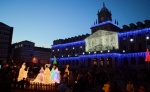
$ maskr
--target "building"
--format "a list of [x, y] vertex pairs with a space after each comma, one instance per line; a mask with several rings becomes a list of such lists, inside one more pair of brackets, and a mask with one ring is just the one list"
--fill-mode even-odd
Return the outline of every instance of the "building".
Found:
[[35, 43], [30, 41], [24, 40], [26, 41], [22, 41], [17, 43], [13, 43], [12, 46], [12, 59], [15, 64], [22, 64], [24, 62], [32, 62], [32, 60], [34, 56], [34, 49]]
[[1, 22], [0, 23], [0, 65], [2, 65], [2, 64], [10, 61], [11, 47], [12, 39], [13, 31], [13, 27], [11, 27]]
[[[84, 35], [76, 37], [72, 37], [67, 39], [59, 39], [54, 41], [51, 49], [52, 53], [52, 57], [56, 56], [58, 63], [59, 61], [58, 66], [61, 68], [65, 68], [66, 64], [68, 64], [69, 63], [71, 68], [86, 67], [84, 68], [91, 69], [96, 64], [98, 68], [107, 70], [120, 69], [147, 69], [149, 64], [145, 62], [145, 55], [146, 49], [150, 47], [150, 38], [149, 40], [150, 34], [150, 20], [145, 20], [144, 23], [140, 22], [135, 23], [137, 24], [130, 23], [128, 27], [128, 25], [123, 25], [123, 29], [118, 26], [118, 22], [116, 19], [114, 23], [112, 21], [111, 13], [106, 7], [104, 3], [103, 4], [103, 8], [99, 11], [98, 9], [98, 18], [94, 23], [94, 25], [90, 27], [91, 31], [91, 34]], [[53, 61], [53, 58], [51, 58], [51, 61]]]
[[34, 55], [33, 62], [38, 63], [41, 65], [44, 65], [49, 63], [50, 62], [51, 54], [51, 49], [50, 48], [38, 47], [34, 47]]
[[35, 43], [27, 40], [24, 41], [23, 41], [16, 43], [12, 44], [12, 59], [14, 63], [18, 65], [18, 64], [21, 65], [22, 65], [23, 62], [26, 62], [27, 66], [39, 67], [40, 68], [41, 66], [46, 64], [49, 63], [51, 55], [51, 50], [50, 48], [46, 48], [40, 47], [35, 46]]

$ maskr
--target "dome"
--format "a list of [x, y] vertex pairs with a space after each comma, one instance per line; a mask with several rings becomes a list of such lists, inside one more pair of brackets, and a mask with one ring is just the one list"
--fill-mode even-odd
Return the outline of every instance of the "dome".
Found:
[[109, 12], [107, 8], [105, 7], [105, 3], [103, 1], [103, 7], [100, 12], [106, 11]]

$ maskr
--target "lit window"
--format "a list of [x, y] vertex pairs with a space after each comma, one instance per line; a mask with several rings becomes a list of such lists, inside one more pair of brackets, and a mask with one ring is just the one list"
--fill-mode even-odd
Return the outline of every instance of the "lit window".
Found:
[[89, 53], [90, 55], [90, 52]]
[[63, 58], [63, 55], [62, 56]]
[[82, 48], [82, 46], [79, 47]]
[[130, 41], [133, 42], [133, 38], [131, 38]]
[[74, 50], [74, 47], [73, 48]]
[[68, 50], [68, 48], [65, 49]]
[[58, 50], [59, 52], [59, 49]]
[[53, 51], [54, 53], [54, 50]]
[[69, 58], [69, 55], [68, 56]]

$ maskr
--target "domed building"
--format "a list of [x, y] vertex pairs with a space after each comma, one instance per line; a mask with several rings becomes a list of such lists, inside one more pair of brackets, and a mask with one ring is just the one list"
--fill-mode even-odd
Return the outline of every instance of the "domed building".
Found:
[[[60, 68], [65, 68], [66, 64], [70, 64], [70, 68], [75, 69], [79, 67], [90, 69], [95, 65], [100, 69], [103, 70], [103, 69], [107, 70], [122, 69], [136, 69], [140, 70], [143, 69], [147, 69], [148, 64], [145, 60], [146, 53], [146, 49], [150, 47], [150, 38], [149, 40], [150, 32], [150, 20], [145, 20], [144, 23], [140, 22], [135, 23], [137, 24], [130, 23], [128, 27], [128, 25], [123, 25], [123, 29], [118, 26], [118, 21], [112, 22], [111, 12], [107, 9], [104, 3], [103, 2], [103, 6], [101, 10], [97, 13], [98, 18], [94, 23], [94, 25], [90, 27], [91, 31], [91, 34], [89, 34], [81, 35], [69, 38], [63, 39], [54, 40], [53, 43], [51, 52], [53, 57], [54, 55], [57, 59], [59, 69]], [[51, 58], [51, 61], [53, 61], [53, 58]]]

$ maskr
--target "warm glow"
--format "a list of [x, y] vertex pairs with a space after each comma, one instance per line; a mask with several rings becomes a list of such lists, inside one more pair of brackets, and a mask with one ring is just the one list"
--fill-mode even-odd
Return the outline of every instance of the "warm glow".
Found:
[[34, 83], [38, 83], [49, 84], [60, 83], [60, 72], [56, 66], [53, 66], [52, 70], [50, 72], [50, 67], [49, 69], [50, 65], [48, 64], [45, 65], [45, 71], [42, 66], [41, 71], [40, 69], [39, 73], [36, 78], [32, 81], [29, 82]]
[[38, 60], [35, 56], [32, 61], [34, 63], [38, 63]]

